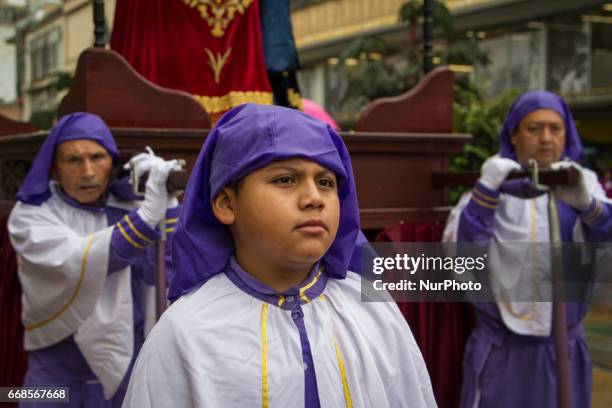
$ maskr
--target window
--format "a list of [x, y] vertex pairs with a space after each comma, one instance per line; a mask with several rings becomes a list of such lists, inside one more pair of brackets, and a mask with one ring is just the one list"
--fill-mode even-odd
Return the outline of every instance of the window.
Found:
[[40, 36], [30, 43], [31, 78], [32, 81], [39, 80], [55, 73], [59, 68], [59, 48], [60, 34], [59, 29], [55, 29]]

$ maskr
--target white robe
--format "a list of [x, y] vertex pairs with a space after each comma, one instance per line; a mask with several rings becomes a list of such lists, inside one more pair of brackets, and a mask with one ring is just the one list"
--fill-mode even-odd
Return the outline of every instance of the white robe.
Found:
[[[177, 300], [163, 315], [148, 337], [136, 362], [123, 407], [241, 407], [265, 406], [274, 407], [304, 407], [305, 382], [300, 336], [289, 311], [250, 296], [233, 284], [225, 274], [218, 274], [199, 288]], [[436, 406], [428, 373], [419, 349], [409, 328], [394, 302], [388, 297], [386, 302], [361, 302], [360, 275], [350, 272], [345, 280], [329, 279], [323, 295], [302, 306], [315, 369], [321, 407], [352, 407], [429, 407]]]
[[[494, 225], [489, 257], [489, 265], [497, 284], [495, 294], [501, 316], [506, 327], [518, 334], [550, 337], [552, 326], [552, 303], [534, 301], [545, 297], [538, 291], [552, 289], [533, 287], [526, 293], [533, 292], [533, 301], [520, 302], [510, 301], [510, 293], [516, 293], [517, 288], [530, 288], [535, 281], [534, 276], [540, 276], [540, 282], [550, 280], [550, 257], [547, 253], [543, 255], [539, 251], [545, 251], [548, 247], [534, 245], [534, 243], [550, 242], [548, 211], [548, 194], [530, 199], [524, 199], [508, 195], [502, 194], [494, 216]], [[471, 199], [471, 191], [463, 195], [457, 205], [450, 213], [442, 238], [443, 242], [456, 242], [460, 215]], [[611, 202], [606, 196], [593, 171], [583, 168], [585, 182], [590, 193], [602, 202]], [[583, 242], [583, 235], [580, 219], [577, 219], [573, 229], [573, 242]], [[516, 245], [497, 245], [500, 243], [532, 243], [533, 252], [526, 252]]]
[[[113, 396], [126, 373], [133, 354], [133, 318], [130, 267], [108, 274], [108, 262], [111, 235], [114, 226], [107, 226], [107, 218], [104, 212], [94, 213], [76, 208], [63, 201], [57, 194], [57, 184], [51, 181], [52, 196], [39, 206], [18, 202], [11, 213], [8, 224], [11, 242], [17, 254], [19, 276], [22, 288], [22, 320], [25, 328], [24, 341], [26, 350], [35, 350], [50, 346], [72, 335], [88, 364], [103, 386], [106, 399]], [[116, 202], [111, 195], [108, 204], [120, 208], [126, 204]]]

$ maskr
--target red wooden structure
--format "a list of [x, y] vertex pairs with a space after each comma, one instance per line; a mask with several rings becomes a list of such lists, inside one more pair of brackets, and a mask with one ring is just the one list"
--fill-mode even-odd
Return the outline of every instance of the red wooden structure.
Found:
[[[442, 227], [450, 208], [444, 189], [433, 189], [433, 174], [448, 170], [449, 156], [458, 153], [471, 136], [452, 133], [453, 74], [445, 68], [432, 71], [415, 89], [406, 94], [373, 102], [363, 113], [356, 132], [343, 132], [342, 136], [350, 152], [358, 189], [362, 227], [383, 240], [439, 241]], [[58, 108], [58, 116], [75, 111], [86, 111], [98, 114], [106, 121], [123, 153], [142, 151], [147, 144], [163, 157], [185, 159], [190, 170], [209, 130], [210, 122], [207, 114], [190, 95], [156, 86], [140, 76], [116, 53], [103, 49], [88, 49], [81, 55], [72, 87]], [[412, 304], [399, 305], [411, 326], [427, 361], [440, 407], [457, 405], [460, 365], [459, 361], [467, 328], [463, 324], [464, 307], [446, 304]], [[14, 195], [47, 132], [0, 121], [0, 144], [0, 169], [12, 169], [0, 172], [0, 226], [4, 227], [5, 220], [14, 202]], [[19, 288], [15, 270], [14, 257], [2, 228], [2, 267], [0, 278], [0, 311], [12, 310], [11, 315], [1, 315], [0, 319], [13, 319], [11, 329], [0, 337], [0, 359], [24, 360], [18, 323]], [[25, 367], [17, 364], [11, 372], [1, 372], [0, 385], [19, 385]], [[0, 366], [9, 368], [8, 361], [0, 361]]]

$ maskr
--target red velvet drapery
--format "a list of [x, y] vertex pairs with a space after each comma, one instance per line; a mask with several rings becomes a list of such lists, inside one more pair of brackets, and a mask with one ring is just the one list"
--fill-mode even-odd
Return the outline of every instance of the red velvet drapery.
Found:
[[[399, 302], [398, 306], [409, 324], [422, 353], [430, 375], [436, 400], [440, 408], [453, 408], [458, 406], [461, 387], [463, 350], [468, 336], [474, 325], [474, 316], [470, 305], [466, 303], [420, 302]], [[379, 242], [440, 242], [444, 226], [443, 223], [419, 222], [399, 224], [384, 230], [375, 238]]]
[[16, 256], [8, 238], [8, 230], [6, 226], [7, 218], [0, 218], [0, 386], [21, 386], [23, 381], [27, 366], [26, 354], [23, 347], [23, 327], [21, 321], [21, 288], [17, 274]]
[[111, 48], [121, 54], [144, 77], [163, 87], [185, 91], [191, 94], [201, 103], [213, 119], [229, 108], [248, 102], [272, 104], [272, 95], [266, 72], [260, 25], [259, 0], [117, 0], [111, 44]]

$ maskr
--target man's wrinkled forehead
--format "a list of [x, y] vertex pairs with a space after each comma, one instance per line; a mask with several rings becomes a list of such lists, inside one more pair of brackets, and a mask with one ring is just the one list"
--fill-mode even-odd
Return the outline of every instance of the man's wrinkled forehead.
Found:
[[54, 159], [68, 155], [78, 155], [83, 154], [86, 150], [90, 153], [103, 153], [109, 155], [111, 154], [105, 147], [95, 140], [86, 138], [74, 139], [61, 142], [57, 144], [54, 155]]

